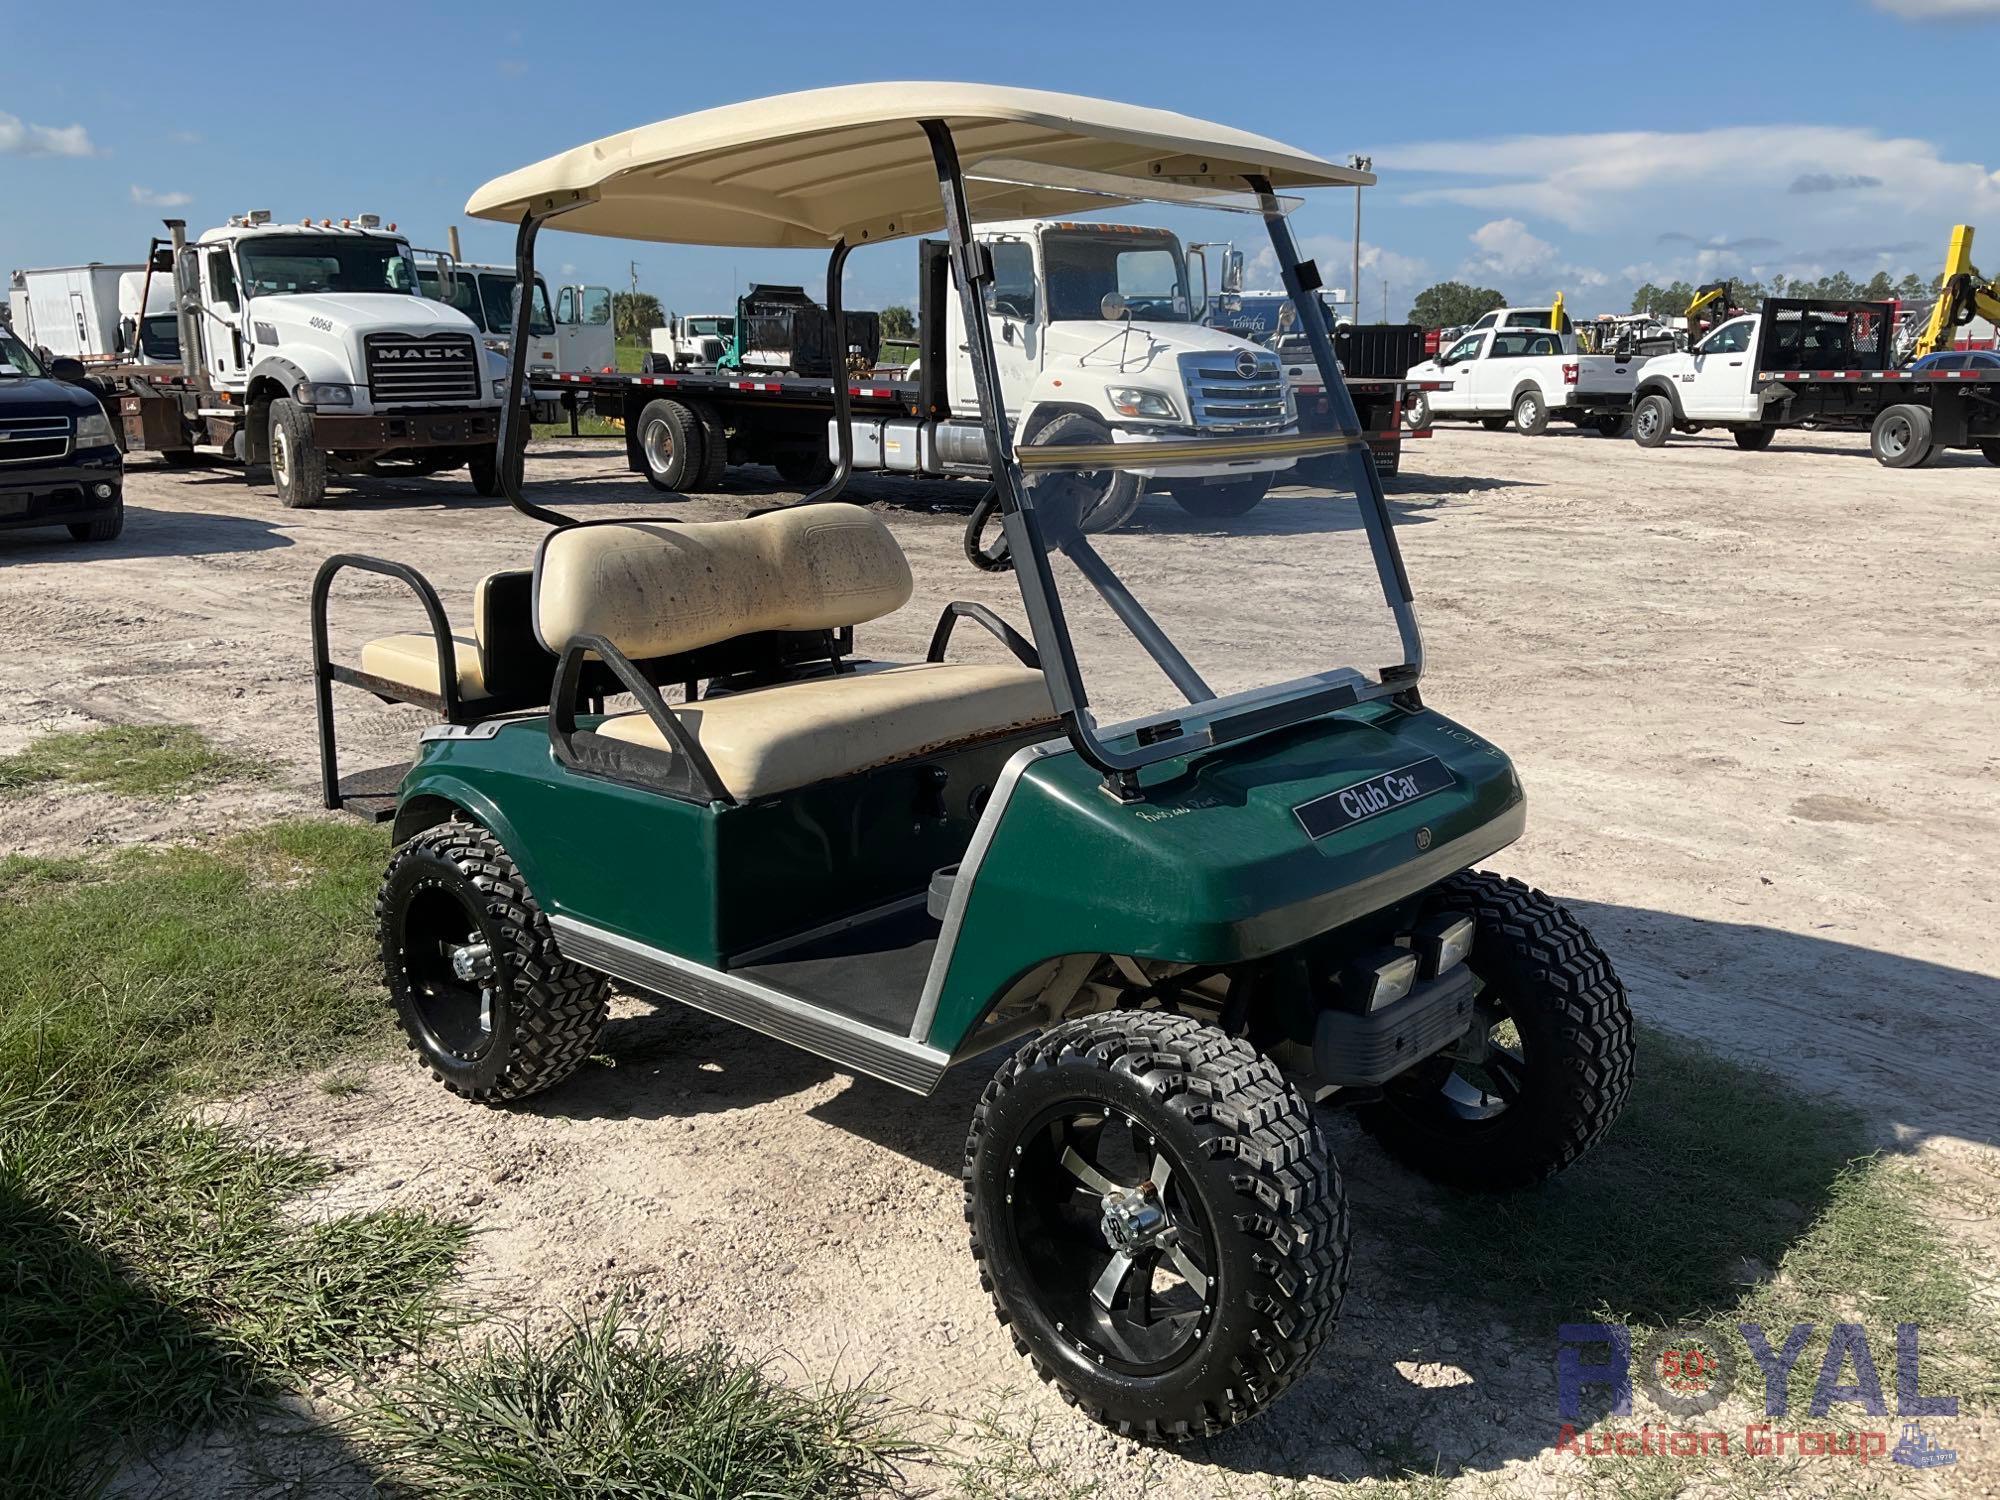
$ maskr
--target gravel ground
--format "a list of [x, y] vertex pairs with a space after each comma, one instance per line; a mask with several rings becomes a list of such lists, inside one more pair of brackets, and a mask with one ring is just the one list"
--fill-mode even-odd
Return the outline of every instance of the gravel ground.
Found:
[[[1988, 1080], [2000, 1033], [1996, 890], [2000, 794], [2000, 470], [1968, 454], [1918, 472], [1883, 471], [1851, 437], [1802, 434], [1758, 455], [1703, 437], [1657, 452], [1564, 430], [1536, 440], [1453, 428], [1411, 446], [1393, 499], [1429, 647], [1426, 700], [1510, 751], [1531, 794], [1528, 836], [1492, 863], [1570, 902], [1614, 957], [1641, 1016], [1861, 1108], [1881, 1140], [1990, 1205], [1999, 1139]], [[331, 1201], [411, 1204], [471, 1215], [479, 1228], [473, 1278], [491, 1304], [541, 1310], [587, 1305], [623, 1286], [691, 1336], [713, 1330], [810, 1376], [875, 1373], [907, 1400], [962, 1420], [997, 1411], [1061, 1475], [1119, 1495], [1264, 1494], [1285, 1478], [1348, 1480], [1410, 1464], [1464, 1471], [1453, 1491], [1566, 1494], [1576, 1476], [1553, 1452], [1552, 1330], [1514, 1328], [1473, 1301], [1415, 1297], [1370, 1205], [1422, 1201], [1423, 1191], [1332, 1120], [1356, 1221], [1356, 1275], [1339, 1335], [1310, 1377], [1259, 1423], [1181, 1455], [1111, 1440], [1032, 1384], [981, 1296], [964, 1244], [957, 1171], [964, 1126], [984, 1077], [966, 1069], [922, 1102], [691, 1012], [625, 1000], [602, 1048], [612, 1063], [509, 1112], [466, 1107], [402, 1064], [374, 1069], [363, 1094], [334, 1098], [307, 1080], [261, 1091], [238, 1108], [272, 1135], [332, 1151], [346, 1166]], [[339, 509], [293, 514], [223, 470], [174, 473], [133, 464], [125, 537], [92, 549], [33, 532], [0, 538], [0, 750], [95, 720], [192, 723], [274, 767], [270, 783], [142, 805], [64, 789], [10, 803], [5, 845], [35, 851], [185, 837], [315, 805], [306, 600], [314, 569], [337, 549], [418, 561], [457, 612], [484, 570], [527, 563], [539, 529], [455, 480], [362, 483]], [[905, 541], [918, 575], [918, 604], [863, 635], [882, 655], [918, 651], [941, 598], [1008, 599], [1006, 582], [970, 574], [957, 553], [967, 486], [875, 480], [857, 487]], [[1294, 622], [1329, 541], [1291, 533], [1288, 567], [1200, 536], [1155, 498], [1137, 524], [1201, 546], [1204, 594], [1245, 620]], [[589, 515], [650, 512], [607, 444], [538, 448], [529, 471]], [[345, 764], [403, 759], [422, 715], [342, 694]], [[414, 622], [392, 585], [344, 586], [335, 648]], [[1994, 1494], [1990, 1436], [1963, 1424], [1960, 1465], [1937, 1492]], [[751, 486], [681, 508], [690, 518], [734, 515], [785, 492]], [[1255, 632], [1228, 637], [1259, 664], [1271, 643]], [[1271, 534], [1285, 535], [1283, 495], [1268, 501]]]

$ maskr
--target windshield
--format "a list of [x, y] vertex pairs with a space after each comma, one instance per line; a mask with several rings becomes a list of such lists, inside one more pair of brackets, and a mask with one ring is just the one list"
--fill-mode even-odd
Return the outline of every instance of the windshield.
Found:
[[[1110, 756], [1157, 760], [1206, 737], [1250, 733], [1385, 693], [1420, 661], [1414, 619], [1403, 602], [1388, 514], [1357, 414], [1336, 369], [1325, 392], [1294, 393], [1277, 353], [1216, 327], [1196, 326], [1089, 341], [1067, 356], [1053, 339], [1043, 371], [1096, 411], [1066, 410], [1015, 433], [1014, 452], [1027, 513], [1012, 524], [1040, 543], [1014, 580], [1058, 681], [1081, 693], [1087, 731]], [[1188, 323], [1181, 239], [1161, 229], [1110, 224], [1051, 227], [1042, 231], [1043, 294], [1052, 320], [1101, 320], [1097, 304], [1114, 291], [1141, 322]], [[1008, 580], [984, 574], [968, 590], [1001, 606]], [[1210, 241], [1227, 237], [1177, 220], [1186, 239]], [[986, 323], [997, 361], [1009, 356], [993, 320]], [[1146, 211], [1136, 206], [1104, 211], [1128, 223]]]
[[1115, 293], [1132, 319], [1143, 321], [1189, 321], [1191, 316], [1185, 267], [1179, 243], [1171, 234], [1117, 232], [1081, 225], [1049, 229], [1043, 233], [1042, 243], [1050, 316], [1059, 322], [1107, 319], [1124, 316], [1105, 300]]
[[[506, 273], [482, 272], [477, 275], [484, 313], [483, 326], [487, 331], [498, 334], [510, 332], [513, 322], [517, 277]], [[553, 334], [555, 326], [550, 311], [546, 285], [537, 277], [530, 327], [531, 336]]]
[[420, 269], [418, 274], [420, 294], [431, 300], [445, 303], [469, 318], [481, 332], [490, 332], [481, 315], [476, 278], [461, 269], [454, 274], [448, 295], [445, 289], [441, 272], [433, 269]]
[[38, 361], [29, 349], [9, 330], [0, 326], [0, 377], [37, 377], [44, 373]]
[[417, 293], [419, 283], [417, 270], [406, 245], [399, 241], [354, 235], [265, 235], [244, 236], [237, 248], [243, 283], [249, 296], [315, 293]]
[[734, 333], [734, 317], [689, 317], [686, 325], [688, 336], [701, 336], [732, 337]]

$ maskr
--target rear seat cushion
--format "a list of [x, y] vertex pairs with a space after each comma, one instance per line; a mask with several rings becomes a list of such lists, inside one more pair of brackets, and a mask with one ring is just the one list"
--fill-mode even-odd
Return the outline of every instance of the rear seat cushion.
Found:
[[[411, 633], [378, 638], [363, 645], [358, 666], [362, 672], [419, 691], [441, 695], [436, 644], [432, 635]], [[455, 634], [451, 637], [454, 650], [459, 697], [469, 700], [488, 697], [478, 646], [470, 636]]]
[[890, 613], [908, 601], [913, 586], [907, 560], [885, 524], [861, 507], [837, 503], [799, 507], [745, 520], [684, 524], [645, 522], [572, 526], [550, 533], [536, 565], [535, 630], [544, 647], [559, 652], [580, 635], [601, 635], [634, 660], [662, 657], [762, 631], [811, 631], [857, 625]]
[[[1013, 665], [926, 663], [904, 665], [868, 663], [847, 672], [675, 705], [673, 710], [708, 755], [728, 792], [740, 800], [755, 799], [967, 742], [1054, 721], [1056, 717], [1041, 672]], [[670, 753], [668, 741], [644, 713], [627, 713], [604, 720], [597, 734]]]

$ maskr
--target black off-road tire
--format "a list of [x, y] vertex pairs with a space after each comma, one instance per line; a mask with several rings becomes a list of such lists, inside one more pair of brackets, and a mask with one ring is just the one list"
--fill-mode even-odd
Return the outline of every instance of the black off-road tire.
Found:
[[641, 411], [638, 424], [638, 449], [645, 478], [657, 489], [682, 494], [690, 483], [699, 479], [704, 459], [701, 426], [687, 406], [669, 398], [649, 402]]
[[[1348, 1220], [1339, 1173], [1306, 1101], [1251, 1044], [1188, 1018], [1155, 1012], [1115, 1012], [1065, 1023], [1037, 1037], [1005, 1063], [983, 1094], [966, 1143], [964, 1177], [972, 1253], [1001, 1323], [1040, 1375], [1089, 1416], [1129, 1437], [1173, 1441], [1214, 1434], [1253, 1415], [1278, 1397], [1305, 1370], [1334, 1328], [1348, 1278]], [[1175, 1181], [1197, 1193], [1213, 1231], [1213, 1295], [1200, 1334], [1173, 1368], [1147, 1376], [1108, 1369], [1065, 1336], [1038, 1296], [1015, 1227], [1010, 1189], [1020, 1141], [1045, 1133], [1031, 1128], [1050, 1106], [1096, 1102], [1131, 1118], [1178, 1159]]]
[[1195, 481], [1173, 481], [1164, 486], [1181, 509], [1194, 517], [1206, 519], [1227, 519], [1245, 515], [1264, 499], [1272, 484], [1273, 474], [1261, 473], [1236, 480], [1214, 483]]
[[[378, 895], [377, 916], [385, 980], [409, 1043], [445, 1087], [481, 1103], [499, 1104], [544, 1090], [566, 1079], [592, 1051], [608, 1016], [608, 982], [603, 975], [562, 958], [544, 915], [507, 852], [487, 830], [456, 819], [422, 831], [394, 850]], [[413, 982], [413, 948], [404, 923], [414, 898], [423, 893], [455, 895], [466, 906], [491, 953], [495, 981], [491, 1026], [484, 1046], [466, 1056], [453, 1051], [426, 1023]]]
[[1664, 445], [1675, 429], [1676, 421], [1672, 402], [1665, 394], [1655, 391], [1643, 394], [1634, 405], [1630, 429], [1633, 440], [1643, 448], [1657, 448]]
[[1883, 466], [1893, 468], [1914, 468], [1930, 463], [1935, 455], [1932, 414], [1928, 408], [1912, 404], [1899, 404], [1888, 407], [1878, 415], [1871, 427], [1870, 439], [1872, 453]]
[[116, 539], [122, 532], [124, 521], [124, 501], [121, 493], [114, 497], [109, 513], [88, 521], [68, 524], [67, 529], [73, 540], [80, 542], [106, 542]]
[[690, 402], [688, 407], [701, 431], [702, 449], [702, 462], [699, 474], [693, 481], [692, 487], [700, 493], [713, 493], [724, 489], [728, 460], [727, 435], [723, 421], [715, 406], [706, 402]]
[[1743, 451], [1752, 452], [1762, 451], [1770, 447], [1776, 429], [1769, 426], [1757, 425], [1732, 429], [1732, 436], [1737, 447]]
[[1481, 1004], [1495, 999], [1519, 1032], [1528, 1085], [1524, 1095], [1491, 1119], [1466, 1120], [1453, 1111], [1441, 1090], [1453, 1067], [1442, 1059], [1418, 1066], [1388, 1086], [1381, 1101], [1356, 1108], [1356, 1119], [1392, 1156], [1433, 1179], [1464, 1189], [1499, 1192], [1533, 1185], [1568, 1167], [1598, 1143], [1611, 1128], [1629, 1097], [1634, 1071], [1634, 1031], [1626, 993], [1610, 962], [1582, 925], [1563, 906], [1521, 882], [1484, 871], [1465, 871], [1434, 887], [1428, 909], [1472, 916], [1476, 932], [1468, 964], [1486, 985]]
[[281, 504], [290, 509], [316, 508], [324, 502], [327, 480], [327, 455], [316, 446], [312, 413], [287, 396], [270, 402], [268, 417], [268, 450], [271, 478]]
[[501, 492], [500, 472], [497, 448], [482, 448], [469, 452], [466, 461], [470, 480], [475, 493], [483, 497], [495, 496]]
[[1512, 421], [1517, 432], [1528, 436], [1540, 435], [1546, 432], [1550, 418], [1549, 408], [1539, 390], [1529, 389], [1517, 393], [1513, 404]]
[[1511, 415], [1502, 416], [1487, 416], [1479, 419], [1481, 427], [1485, 430], [1491, 432], [1498, 432], [1506, 430], [1512, 423], [1513, 419]]

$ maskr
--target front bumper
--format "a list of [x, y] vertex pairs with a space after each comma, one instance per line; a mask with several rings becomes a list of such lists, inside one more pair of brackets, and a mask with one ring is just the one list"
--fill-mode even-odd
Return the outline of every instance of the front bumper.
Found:
[[[1298, 460], [1288, 457], [1162, 463], [1155, 467], [1141, 467], [1136, 459], [1120, 463], [1119, 469], [1145, 479], [1182, 479], [1227, 478], [1292, 469]], [[1138, 448], [1153, 446], [1161, 448], [1163, 461], [1174, 443], [1201, 439], [1297, 436], [1298, 427], [1291, 425], [1281, 428], [1242, 431], [1216, 430], [1113, 428], [1113, 444]]]
[[[122, 459], [115, 448], [91, 450], [45, 465], [0, 465], [0, 529], [67, 524], [91, 520], [114, 510], [122, 489]], [[100, 485], [108, 488], [109, 494], [100, 496], [95, 492]]]
[[498, 408], [460, 408], [351, 415], [320, 409], [314, 414], [314, 433], [320, 448], [330, 452], [378, 452], [401, 449], [492, 445], [497, 441], [500, 416]]

